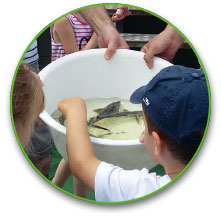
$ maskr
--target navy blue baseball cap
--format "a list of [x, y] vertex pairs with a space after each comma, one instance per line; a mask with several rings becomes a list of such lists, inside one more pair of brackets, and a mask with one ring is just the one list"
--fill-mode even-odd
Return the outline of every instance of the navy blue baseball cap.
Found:
[[164, 132], [167, 136], [171, 138], [178, 144], [182, 146], [195, 146], [196, 142], [195, 137], [196, 133], [201, 131], [206, 128], [208, 116], [209, 106], [208, 89], [204, 73], [200, 70], [177, 65], [173, 65], [163, 69], [145, 86], [139, 88], [130, 96], [130, 101], [135, 104], [141, 103], [149, 116], [159, 129]]

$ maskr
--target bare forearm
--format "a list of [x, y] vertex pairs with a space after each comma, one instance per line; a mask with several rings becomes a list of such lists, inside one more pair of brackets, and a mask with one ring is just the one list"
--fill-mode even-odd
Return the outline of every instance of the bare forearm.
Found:
[[88, 134], [87, 127], [87, 122], [86, 118], [84, 119], [79, 120], [78, 116], [73, 114], [69, 114], [68, 116], [67, 114], [67, 125], [66, 123], [67, 131], [67, 144], [68, 156], [71, 163], [72, 164], [79, 161], [80, 160], [86, 160], [83, 158], [86, 158], [95, 157], [91, 142]]
[[98, 35], [101, 34], [103, 28], [110, 25], [114, 27], [114, 26], [109, 16], [106, 11], [106, 9], [102, 6], [96, 6], [98, 7], [93, 7], [81, 10], [80, 12], [81, 14], [87, 21], [93, 29]]
[[78, 116], [73, 114], [69, 114], [68, 116], [67, 114], [67, 148], [69, 164], [71, 170], [74, 175], [88, 187], [92, 190], [94, 190], [94, 180], [96, 171], [98, 166], [100, 162], [95, 156], [95, 154], [88, 134], [87, 127], [87, 122], [86, 117], [83, 119]]
[[164, 31], [166, 34], [167, 32], [168, 37], [169, 37], [180, 46], [184, 41], [183, 37], [172, 27], [169, 25], [167, 25]]
[[60, 187], [64, 187], [63, 186], [68, 178], [70, 176], [71, 172], [69, 168], [68, 162], [63, 159], [62, 159], [57, 168], [54, 178], [53, 177], [52, 182], [56, 185]]
[[105, 8], [102, 6], [96, 6], [98, 7], [89, 8], [85, 9], [80, 12], [82, 15], [87, 21], [91, 26], [96, 33], [97, 34], [97, 38], [98, 46], [101, 48], [107, 48], [105, 52], [104, 56], [106, 60], [110, 60], [114, 55], [116, 52], [117, 48], [128, 49], [128, 46], [126, 42], [120, 35], [116, 29], [110, 18], [107, 13]]

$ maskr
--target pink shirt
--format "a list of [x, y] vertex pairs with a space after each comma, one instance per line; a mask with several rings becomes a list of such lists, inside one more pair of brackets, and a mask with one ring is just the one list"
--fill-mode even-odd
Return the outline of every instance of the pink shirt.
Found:
[[[74, 30], [75, 36], [79, 50], [83, 49], [87, 43], [90, 39], [92, 35], [93, 31], [91, 27], [87, 23], [80, 20], [73, 14], [69, 14], [71, 15], [67, 15], [66, 17], [69, 21], [72, 26], [73, 30]], [[62, 44], [57, 42], [53, 39], [53, 28], [54, 26], [52, 24], [51, 29], [51, 60], [53, 61], [61, 57], [65, 56], [65, 53], [64, 48]]]

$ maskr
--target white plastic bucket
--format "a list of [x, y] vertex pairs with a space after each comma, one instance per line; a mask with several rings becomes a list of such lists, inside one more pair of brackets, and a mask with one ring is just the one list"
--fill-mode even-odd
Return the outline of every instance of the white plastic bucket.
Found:
[[[40, 116], [45, 123], [49, 125], [56, 148], [63, 158], [67, 160], [66, 143], [66, 128], [54, 120], [51, 115], [57, 108], [57, 104], [61, 99], [72, 96], [80, 96], [85, 99], [92, 97], [108, 98], [115, 97], [125, 99], [129, 99], [133, 91], [139, 87], [145, 85], [163, 68], [173, 64], [159, 58], [154, 57], [154, 68], [150, 70], [143, 59], [144, 53], [125, 49], [119, 49], [111, 60], [108, 61], [104, 59], [104, 55], [105, 49], [94, 49], [92, 50], [82, 51], [67, 55], [53, 62], [47, 66], [39, 73], [40, 77], [44, 84], [44, 88], [46, 103], [45, 109]], [[137, 140], [110, 140], [90, 137], [97, 157], [102, 160], [122, 167], [125, 169], [140, 169], [144, 167], [151, 169], [156, 164], [150, 157], [146, 151], [145, 146]]]

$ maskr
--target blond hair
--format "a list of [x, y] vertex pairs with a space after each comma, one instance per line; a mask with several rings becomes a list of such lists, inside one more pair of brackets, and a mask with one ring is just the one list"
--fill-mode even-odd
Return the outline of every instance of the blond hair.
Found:
[[22, 63], [19, 68], [15, 79], [12, 98], [12, 110], [13, 114], [14, 122], [20, 123], [23, 128], [29, 127], [33, 128], [34, 123], [37, 118], [44, 108], [44, 94], [42, 88], [42, 87], [38, 81], [37, 77], [34, 76], [34, 72], [32, 68], [29, 64], [23, 63]]

